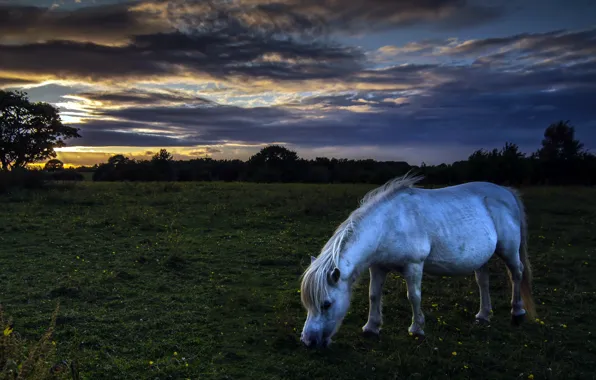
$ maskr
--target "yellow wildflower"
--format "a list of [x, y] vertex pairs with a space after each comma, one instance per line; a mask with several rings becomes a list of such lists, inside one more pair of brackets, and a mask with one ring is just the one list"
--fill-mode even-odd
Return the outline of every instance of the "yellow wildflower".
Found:
[[457, 356], [457, 352], [453, 351], [455, 352], [452, 352], [452, 354], [453, 356]]
[[4, 336], [8, 336], [13, 332], [13, 328], [12, 328], [9, 326], [4, 329]]

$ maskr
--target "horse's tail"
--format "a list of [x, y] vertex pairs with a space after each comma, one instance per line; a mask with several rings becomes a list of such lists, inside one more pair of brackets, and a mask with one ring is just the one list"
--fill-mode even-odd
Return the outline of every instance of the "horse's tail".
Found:
[[535, 304], [532, 295], [532, 271], [528, 254], [528, 246], [527, 242], [528, 236], [527, 229], [527, 218], [524, 205], [520, 195], [515, 189], [510, 189], [516, 200], [519, 209], [520, 217], [520, 242], [519, 253], [523, 268], [520, 293], [528, 316], [534, 319], [536, 316]]

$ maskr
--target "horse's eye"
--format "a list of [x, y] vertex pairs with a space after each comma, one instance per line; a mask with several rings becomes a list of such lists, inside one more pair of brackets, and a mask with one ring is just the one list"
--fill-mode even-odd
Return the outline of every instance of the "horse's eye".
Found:
[[322, 309], [325, 310], [329, 309], [331, 305], [331, 302], [329, 301], [324, 301], [323, 306], [322, 304]]

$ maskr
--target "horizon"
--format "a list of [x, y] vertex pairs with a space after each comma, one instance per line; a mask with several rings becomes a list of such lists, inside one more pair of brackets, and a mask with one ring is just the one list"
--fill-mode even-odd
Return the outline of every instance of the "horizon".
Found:
[[191, 0], [164, 1], [84, 0], [0, 0], [0, 89], [24, 90], [32, 101], [45, 101], [58, 107], [65, 124], [80, 128], [82, 138], [67, 140], [68, 147], [55, 150], [66, 166], [90, 166], [101, 163], [116, 154], [147, 160], [162, 147], [179, 159], [204, 158], [246, 160], [266, 145], [282, 144], [307, 160], [318, 157], [404, 161], [410, 165], [451, 163], [465, 159], [477, 149], [500, 149], [507, 142], [515, 143], [526, 156], [539, 149], [545, 128], [560, 120], [569, 120], [587, 151], [596, 148], [596, 112], [585, 99], [596, 98], [596, 25], [588, 15], [596, 13], [596, 3], [580, 0], [564, 5], [557, 1], [453, 0], [414, 1], [254, 0], [214, 1], [211, 5]]

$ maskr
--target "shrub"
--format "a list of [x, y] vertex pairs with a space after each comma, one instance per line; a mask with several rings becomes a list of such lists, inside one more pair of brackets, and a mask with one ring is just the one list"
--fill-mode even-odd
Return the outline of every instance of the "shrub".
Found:
[[63, 170], [59, 171], [55, 171], [48, 175], [52, 180], [59, 181], [83, 181], [84, 179], [83, 175], [73, 170]]
[[38, 342], [32, 344], [21, 337], [18, 333], [13, 330], [13, 324], [11, 319], [6, 319], [2, 308], [0, 305], [0, 326], [2, 330], [0, 333], [0, 379], [78, 379], [79, 375], [74, 362], [69, 365], [64, 361], [57, 363], [55, 342], [52, 339], [53, 334], [59, 309], [58, 303], [55, 310], [52, 315], [50, 325]]
[[48, 178], [46, 173], [42, 171], [18, 168], [11, 171], [0, 171], [0, 193], [7, 192], [14, 189], [39, 189], [45, 187]]

